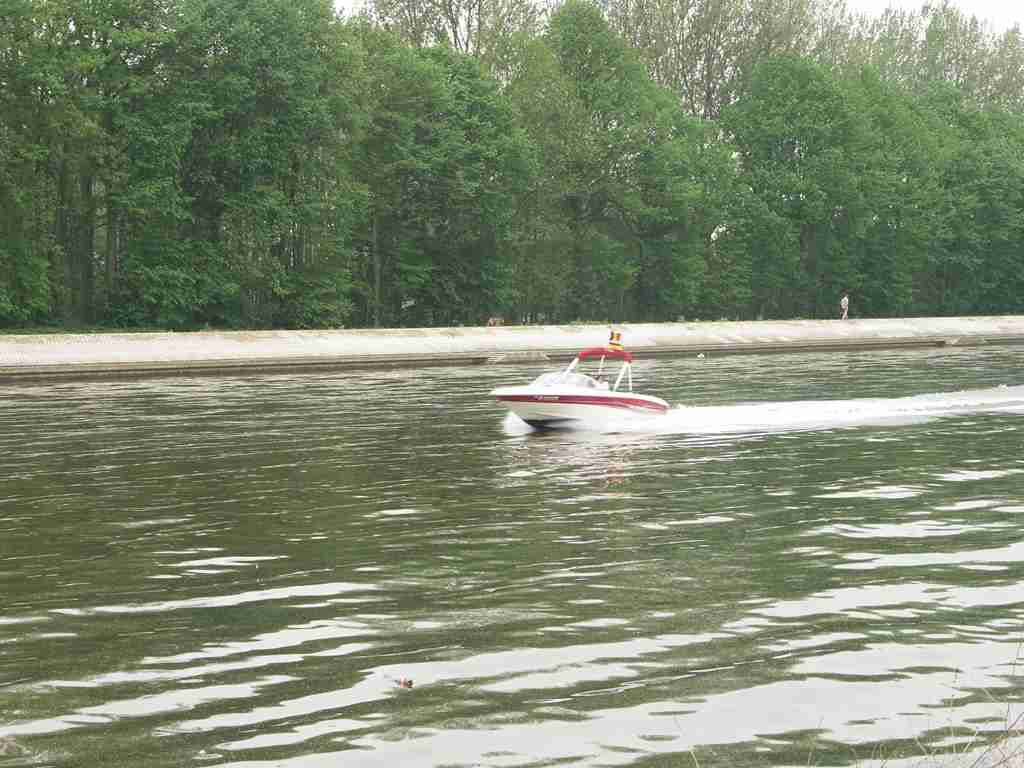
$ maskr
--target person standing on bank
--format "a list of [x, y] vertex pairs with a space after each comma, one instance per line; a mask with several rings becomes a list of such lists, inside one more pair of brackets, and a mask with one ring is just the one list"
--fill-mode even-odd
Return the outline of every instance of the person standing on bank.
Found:
[[840, 301], [841, 319], [844, 320], [848, 319], [848, 315], [849, 301], [848, 295], [845, 291]]

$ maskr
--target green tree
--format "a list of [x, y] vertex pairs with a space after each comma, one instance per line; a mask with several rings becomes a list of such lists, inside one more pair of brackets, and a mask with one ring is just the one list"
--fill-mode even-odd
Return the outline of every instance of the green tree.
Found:
[[766, 262], [755, 268], [757, 314], [776, 316], [830, 317], [836, 297], [846, 288], [858, 288], [862, 278], [857, 256], [859, 242], [869, 219], [862, 187], [868, 135], [862, 107], [854, 95], [821, 67], [804, 59], [781, 58], [764, 62], [755, 73], [750, 96], [728, 110], [723, 123], [738, 144], [745, 182], [759, 199], [755, 220], [745, 223], [760, 232]]
[[356, 65], [342, 40], [329, 3], [320, 0], [239, 2], [191, 0], [178, 31], [175, 71], [181, 84], [173, 101], [191, 117], [191, 129], [180, 159], [179, 186], [188, 203], [178, 248], [165, 243], [160, 253], [140, 252], [134, 268], [133, 297], [153, 321], [174, 325], [202, 323], [254, 326], [337, 325], [347, 317], [351, 252], [348, 235], [359, 215], [360, 192], [347, 168], [345, 135], [360, 110], [352, 109], [353, 93], [346, 90]]
[[861, 178], [868, 215], [864, 236], [857, 243], [862, 279], [856, 287], [858, 313], [876, 316], [899, 316], [920, 311], [920, 298], [928, 291], [923, 275], [925, 266], [949, 222], [945, 214], [948, 201], [941, 178], [943, 159], [949, 152], [949, 136], [941, 121], [920, 101], [897, 85], [882, 80], [873, 68], [865, 68], [858, 79], [847, 84], [859, 94], [862, 112], [869, 125], [868, 144], [862, 151], [863, 167]]
[[977, 108], [958, 90], [949, 86], [934, 87], [924, 102], [944, 132], [944, 146], [936, 161], [942, 198], [937, 210], [942, 225], [935, 227], [935, 237], [921, 276], [920, 310], [932, 314], [968, 314], [978, 312], [1010, 311], [1020, 306], [1022, 225], [1024, 162], [1021, 155], [1022, 133], [1020, 120], [995, 110]]
[[711, 190], [727, 167], [727, 156], [716, 152], [713, 132], [684, 116], [675, 97], [652, 82], [635, 52], [611, 29], [595, 5], [577, 0], [567, 3], [553, 16], [548, 41], [566, 82], [571, 85], [571, 110], [580, 116], [568, 127], [571, 140], [560, 142], [567, 148], [562, 205], [574, 242], [574, 280], [569, 305], [574, 317], [669, 319], [687, 311], [698, 303], [706, 270], [705, 253], [719, 216]]
[[360, 279], [365, 320], [374, 324], [445, 324], [477, 323], [495, 307], [506, 302], [509, 288], [508, 246], [509, 228], [530, 169], [524, 135], [517, 126], [508, 100], [475, 60], [445, 47], [410, 49], [388, 34], [362, 24], [361, 33], [368, 60], [370, 98], [368, 130], [356, 153], [359, 176], [372, 186], [369, 221], [364, 236], [365, 260]]
[[41, 29], [38, 11], [29, 0], [12, 0], [4, 12], [5, 23], [0, 26], [0, 325], [16, 325], [49, 321], [56, 291], [52, 283], [51, 264], [59, 265], [61, 252], [50, 225], [56, 204], [55, 182], [48, 170], [52, 142], [56, 133], [53, 113], [53, 91], [61, 88], [62, 71], [55, 56], [50, 55]]
[[513, 295], [509, 312], [517, 318], [533, 322], [560, 320], [575, 281], [573, 249], [575, 241], [570, 225], [567, 202], [577, 182], [570, 171], [587, 119], [583, 105], [549, 45], [541, 38], [523, 43], [518, 59], [519, 64], [507, 88], [517, 119], [527, 133], [534, 167], [520, 202], [510, 241]]

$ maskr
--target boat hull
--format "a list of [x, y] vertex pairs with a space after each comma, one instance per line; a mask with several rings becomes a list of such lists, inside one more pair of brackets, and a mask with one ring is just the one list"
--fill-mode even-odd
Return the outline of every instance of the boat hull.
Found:
[[493, 396], [518, 417], [535, 428], [571, 428], [581, 426], [663, 415], [669, 410], [668, 404], [659, 398], [633, 393], [585, 390], [581, 391], [553, 391], [547, 388], [542, 392], [528, 387], [507, 387], [494, 390]]

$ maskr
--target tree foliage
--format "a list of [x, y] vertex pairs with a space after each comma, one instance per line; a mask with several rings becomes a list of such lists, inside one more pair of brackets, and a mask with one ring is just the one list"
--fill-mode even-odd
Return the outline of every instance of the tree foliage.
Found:
[[834, 316], [839, 294], [851, 290], [854, 316], [1019, 312], [1024, 276], [1024, 49], [1019, 28], [998, 32], [946, 2], [866, 17], [828, 0], [575, 0], [375, 0], [356, 18], [339, 17], [329, 0], [7, 0], [0, 9], [0, 328], [41, 325], [157, 327], [308, 327], [478, 324], [498, 315], [508, 322]]

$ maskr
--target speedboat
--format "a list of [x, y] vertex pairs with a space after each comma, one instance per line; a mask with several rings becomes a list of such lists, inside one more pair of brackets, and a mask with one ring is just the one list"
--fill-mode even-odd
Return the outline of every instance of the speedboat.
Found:
[[[633, 355], [616, 344], [605, 347], [597, 347], [581, 350], [564, 371], [544, 373], [528, 385], [499, 387], [493, 390], [491, 394], [517, 416], [531, 426], [544, 429], [584, 426], [665, 414], [669, 409], [668, 403], [657, 397], [633, 392], [632, 371]], [[605, 377], [605, 360], [623, 362], [612, 384]], [[579, 372], [580, 364], [587, 360], [598, 360], [598, 369], [593, 376]]]

